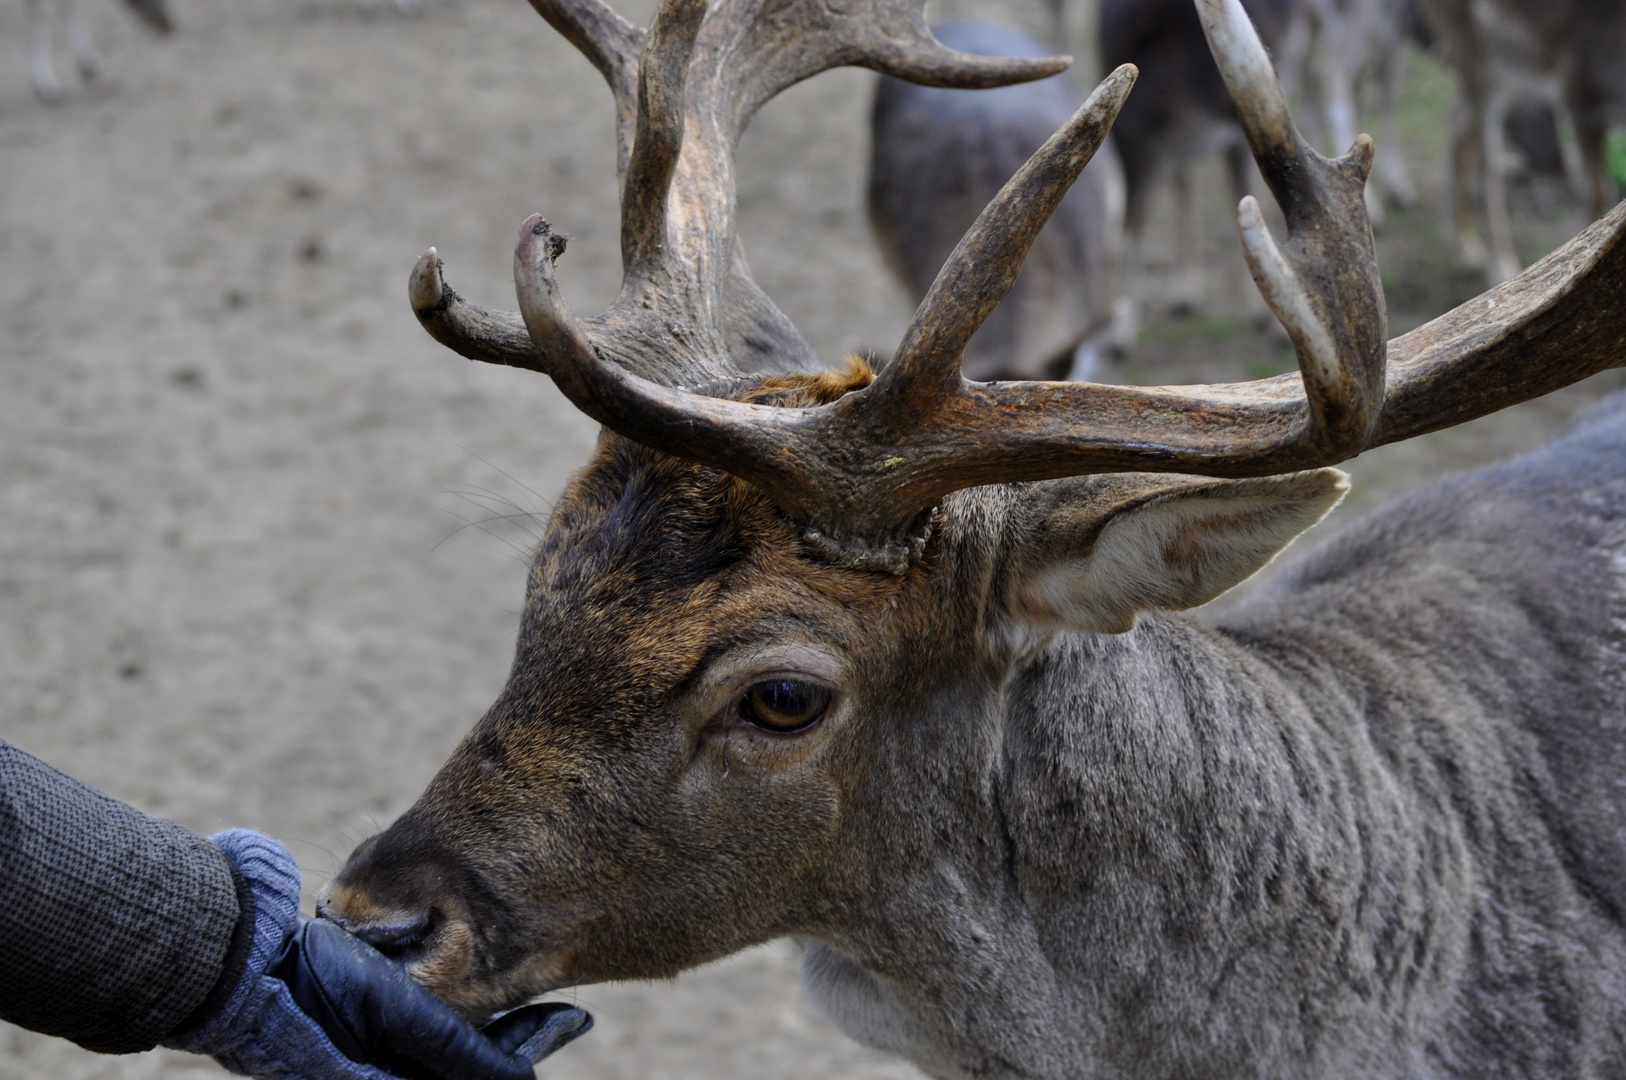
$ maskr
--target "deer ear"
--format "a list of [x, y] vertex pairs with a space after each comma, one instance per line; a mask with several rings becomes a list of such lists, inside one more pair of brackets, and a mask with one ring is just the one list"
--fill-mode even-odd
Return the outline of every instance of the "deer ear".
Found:
[[1020, 557], [1008, 614], [1031, 632], [1079, 631], [1115, 634], [1131, 630], [1140, 611], [1181, 610], [1203, 604], [1251, 576], [1337, 504], [1349, 486], [1346, 474], [1334, 469], [1319, 469], [1290, 475], [1235, 481], [1196, 481], [1175, 478], [1125, 477], [1053, 489], [1048, 503], [1039, 508]]

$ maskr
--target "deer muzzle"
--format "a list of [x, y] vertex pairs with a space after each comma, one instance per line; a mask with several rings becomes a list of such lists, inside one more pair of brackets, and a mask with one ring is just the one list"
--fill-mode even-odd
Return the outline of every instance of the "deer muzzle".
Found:
[[490, 945], [475, 927], [490, 923], [470, 910], [468, 882], [476, 875], [456, 858], [423, 849], [430, 846], [398, 834], [399, 825], [359, 846], [339, 873], [322, 890], [315, 905], [318, 917], [331, 921], [404, 966], [411, 976], [459, 1012], [476, 1022], [514, 1003], [506, 977], [494, 977]]

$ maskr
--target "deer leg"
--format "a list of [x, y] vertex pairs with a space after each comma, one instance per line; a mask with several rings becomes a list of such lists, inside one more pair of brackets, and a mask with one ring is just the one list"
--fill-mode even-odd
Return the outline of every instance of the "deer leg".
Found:
[[1321, 145], [1325, 142], [1326, 88], [1322, 70], [1324, 46], [1326, 36], [1325, 29], [1309, 4], [1299, 4], [1279, 50], [1278, 68], [1284, 93], [1302, 98], [1303, 104], [1300, 131], [1311, 144]]
[[1482, 169], [1485, 211], [1491, 240], [1492, 260], [1488, 268], [1488, 283], [1495, 286], [1519, 273], [1520, 264], [1514, 247], [1503, 164], [1507, 155], [1504, 127], [1508, 104], [1508, 95], [1498, 93], [1488, 102], [1481, 119]]
[[1072, 353], [1067, 370], [1062, 376], [1065, 381], [1074, 382], [1093, 382], [1101, 368], [1100, 358], [1103, 351], [1105, 332], [1093, 336], [1080, 343]]
[[1105, 349], [1110, 355], [1121, 356], [1134, 348], [1138, 341], [1144, 305], [1144, 260], [1141, 236], [1138, 230], [1126, 236], [1124, 250], [1123, 287], [1121, 293], [1113, 299], [1109, 324], [1103, 339]]
[[60, 101], [63, 95], [63, 89], [52, 60], [52, 34], [49, 13], [46, 9], [47, 0], [25, 0], [25, 9], [30, 45], [30, 74], [35, 94], [41, 101], [52, 103]]
[[1204, 270], [1201, 257], [1200, 212], [1193, 191], [1189, 165], [1183, 162], [1176, 166], [1173, 177], [1177, 223], [1177, 268], [1168, 295], [1170, 311], [1184, 315], [1195, 313], [1201, 307], [1204, 291]]
[[1404, 69], [1397, 42], [1393, 48], [1383, 52], [1378, 62], [1377, 73], [1379, 98], [1377, 116], [1381, 140], [1378, 152], [1378, 163], [1386, 196], [1401, 207], [1409, 207], [1417, 202], [1418, 194], [1400, 149], [1399, 106]]
[[[1245, 319], [1256, 326], [1280, 331], [1285, 334], [1256, 285], [1245, 259], [1235, 263], [1236, 271], [1233, 277], [1241, 299], [1241, 310]], [[1239, 205], [1243, 199], [1254, 195], [1256, 167], [1246, 144], [1235, 144], [1225, 151], [1228, 176], [1233, 201]]]
[[101, 59], [96, 47], [88, 22], [81, 7], [73, 0], [60, 0], [67, 17], [68, 32], [75, 63], [81, 77], [85, 82], [94, 82], [101, 70]]
[[1295, 7], [1287, 29], [1275, 50], [1279, 80], [1285, 93], [1291, 97], [1306, 91], [1314, 30], [1309, 5], [1300, 4]]
[[1355, 137], [1355, 87], [1350, 67], [1336, 50], [1329, 46], [1323, 51], [1322, 80], [1324, 90], [1326, 118], [1330, 143], [1329, 149], [1334, 155], [1347, 152]]
[[[1340, 49], [1333, 47], [1343, 42], [1334, 38], [1322, 52], [1322, 82], [1324, 87], [1326, 120], [1330, 141], [1329, 149], [1334, 156], [1348, 152], [1356, 137], [1356, 91], [1353, 70]], [[1369, 221], [1374, 226], [1382, 225], [1383, 205], [1380, 186], [1374, 176], [1369, 178], [1364, 195]]]
[[1592, 187], [1587, 171], [1581, 127], [1577, 111], [1566, 98], [1559, 98], [1551, 103], [1560, 155], [1566, 180], [1578, 196], [1590, 198]]
[[1124, 247], [1123, 282], [1122, 292], [1113, 300], [1109, 325], [1104, 338], [1106, 350], [1113, 355], [1122, 355], [1133, 349], [1138, 341], [1144, 303], [1144, 258], [1141, 231], [1137, 228], [1126, 232]]
[[1483, 173], [1477, 110], [1460, 102], [1453, 114], [1452, 177], [1452, 202], [1460, 261], [1466, 267], [1480, 271], [1489, 267], [1489, 255], [1480, 236], [1475, 220], [1474, 180]]
[[1151, 179], [1143, 170], [1129, 171], [1126, 167], [1126, 187], [1122, 242], [1122, 279], [1120, 292], [1113, 298], [1110, 322], [1103, 336], [1103, 345], [1109, 355], [1122, 356], [1134, 348], [1137, 343], [1142, 320], [1145, 278], [1143, 242], [1146, 208], [1152, 188]]
[[1565, 107], [1556, 114], [1560, 119], [1569, 123], [1574, 138], [1560, 141], [1566, 152], [1565, 160], [1566, 174], [1571, 172], [1571, 156], [1575, 158], [1572, 177], [1578, 192], [1586, 201], [1590, 219], [1601, 217], [1612, 205], [1613, 179], [1609, 172], [1606, 154], [1608, 122], [1600, 102], [1584, 100], [1577, 101], [1574, 94], [1568, 94]]
[[1595, 218], [1603, 216], [1615, 201], [1615, 183], [1609, 169], [1606, 150], [1609, 129], [1600, 110], [1589, 115], [1577, 128], [1577, 139], [1584, 163], [1586, 182], [1586, 194], [1590, 201], [1591, 216]]

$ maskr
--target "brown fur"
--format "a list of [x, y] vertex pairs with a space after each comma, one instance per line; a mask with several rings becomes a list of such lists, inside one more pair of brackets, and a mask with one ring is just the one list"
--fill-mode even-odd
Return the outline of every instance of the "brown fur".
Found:
[[[479, 861], [506, 862], [512, 837], [492, 848], [486, 822], [518, 812], [586, 829], [599, 842], [547, 848], [552, 867], [545, 876], [549, 922], [578, 923], [588, 939], [541, 969], [523, 963], [494, 981], [490, 930], [507, 931], [508, 913], [448, 911], [433, 954], [412, 969], [447, 1000], [474, 1014], [503, 1006], [545, 984], [671, 975], [747, 942], [730, 932], [724, 949], [677, 928], [675, 910], [634, 936], [627, 926], [663, 909], [661, 901], [640, 895], [624, 910], [603, 907], [606, 881], [654, 868], [668, 861], [661, 844], [642, 844], [643, 827], [625, 806], [612, 778], [617, 758], [667, 734], [651, 723], [719, 644], [768, 626], [797, 625], [860, 655], [883, 623], [921, 637], [932, 619], [924, 568], [902, 578], [830, 566], [802, 548], [798, 528], [754, 487], [719, 471], [670, 457], [605, 431], [591, 459], [564, 491], [533, 565], [513, 676], [502, 698], [469, 736], [409, 818], [444, 834], [434, 858], [481, 850]], [[324, 907], [356, 925], [398, 920], [401, 896], [423, 883], [372, 880], [359, 869], [389, 836], [368, 842], [328, 892]], [[871, 382], [874, 372], [855, 357], [844, 372], [776, 376], [724, 390], [729, 397], [788, 406], [820, 404]], [[744, 743], [756, 765], [775, 775], [806, 770], [819, 739], [786, 740], [758, 734]], [[570, 807], [567, 793], [609, 783], [601, 801], [607, 822], [584, 822]], [[741, 770], [700, 738], [692, 762], [745, 783]], [[838, 784], [822, 784], [805, 807], [844, 800]], [[534, 895], [543, 884], [533, 876], [523, 884], [503, 867], [504, 884]], [[501, 964], [538, 946], [529, 941], [503, 946]], [[466, 928], [472, 924], [487, 938], [471, 948]], [[616, 940], [618, 957], [606, 965], [605, 940]], [[542, 861], [540, 851], [524, 861], [530, 876]], [[516, 802], [511, 787], [522, 776], [526, 795]], [[775, 813], [759, 806], [749, 811], [771, 823]], [[653, 875], [682, 880], [674, 865]], [[796, 932], [795, 922], [776, 924], [775, 933]], [[625, 948], [634, 938], [644, 943], [636, 956]]]

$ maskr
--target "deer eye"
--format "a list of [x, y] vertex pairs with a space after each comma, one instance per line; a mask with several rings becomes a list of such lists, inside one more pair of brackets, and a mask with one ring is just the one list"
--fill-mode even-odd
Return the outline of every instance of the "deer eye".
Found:
[[774, 679], [757, 683], [748, 688], [739, 703], [739, 716], [746, 722], [769, 731], [781, 733], [795, 732], [811, 726], [821, 718], [830, 703], [831, 690], [810, 682], [786, 679]]

